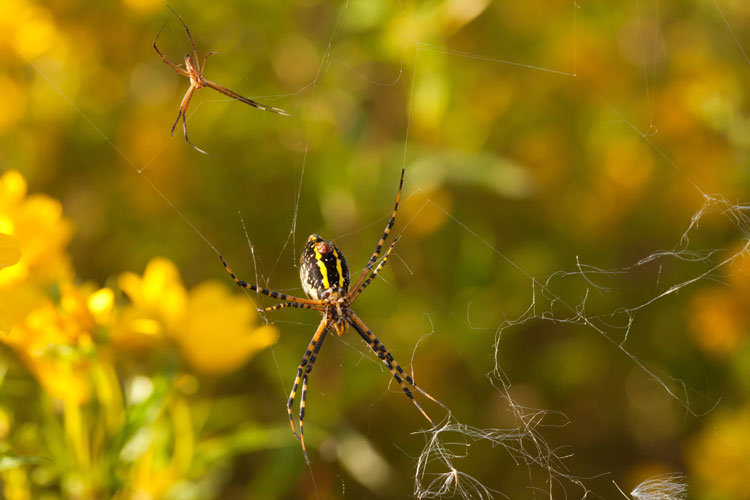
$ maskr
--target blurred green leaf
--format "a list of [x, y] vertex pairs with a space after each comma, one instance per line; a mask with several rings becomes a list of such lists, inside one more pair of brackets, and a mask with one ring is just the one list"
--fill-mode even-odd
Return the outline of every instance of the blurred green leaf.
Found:
[[437, 153], [433, 153], [429, 151], [422, 151], [417, 160], [407, 167], [410, 179], [426, 189], [434, 186], [457, 185], [488, 190], [499, 196], [515, 199], [523, 199], [531, 197], [535, 193], [534, 182], [528, 170], [518, 163], [509, 159], [485, 152], [475, 152], [471, 153], [458, 150], [450, 150]]
[[38, 463], [48, 459], [43, 458], [45, 457], [33, 456], [20, 456], [9, 453], [0, 455], [0, 471], [3, 471], [20, 467], [25, 465]]

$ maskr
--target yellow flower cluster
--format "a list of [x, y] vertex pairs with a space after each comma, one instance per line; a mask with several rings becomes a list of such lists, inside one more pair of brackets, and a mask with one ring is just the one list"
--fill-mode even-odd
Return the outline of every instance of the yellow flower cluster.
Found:
[[174, 264], [163, 258], [152, 259], [142, 276], [128, 272], [121, 274], [117, 281], [123, 300], [116, 300], [116, 290], [77, 283], [65, 247], [73, 233], [72, 223], [63, 217], [61, 203], [44, 195], [27, 195], [25, 179], [18, 172], [10, 171], [0, 176], [0, 340], [12, 348], [49, 394], [65, 401], [80, 403], [88, 400], [92, 386], [89, 374], [92, 363], [115, 358], [115, 353], [126, 352], [136, 355], [143, 349], [176, 345], [192, 368], [202, 373], [221, 374], [237, 369], [255, 353], [277, 341], [278, 333], [274, 327], [260, 325], [252, 303], [244, 296], [231, 294], [223, 283], [207, 282], [187, 291]]
[[165, 259], [158, 258], [150, 261], [142, 277], [133, 273], [123, 273], [118, 280], [119, 287], [133, 302], [118, 315], [116, 324], [110, 329], [112, 342], [125, 349], [141, 348], [163, 340], [171, 340], [177, 343], [185, 359], [197, 370], [203, 373], [218, 374], [235, 370], [256, 352], [274, 343], [278, 337], [277, 328], [270, 326], [257, 326], [258, 315], [245, 296], [231, 294], [223, 283], [207, 281], [187, 292], [180, 281], [179, 273], [174, 264]]
[[[68, 498], [161, 498], [190, 473], [200, 429], [194, 422], [187, 396], [195, 392], [199, 380], [185, 371], [219, 375], [237, 369], [258, 351], [276, 342], [279, 332], [272, 326], [260, 325], [253, 303], [245, 295], [229, 293], [228, 285], [209, 281], [186, 290], [175, 265], [162, 257], [151, 260], [142, 276], [128, 271], [119, 275], [111, 288], [77, 281], [65, 248], [73, 233], [72, 223], [63, 217], [61, 203], [45, 195], [28, 195], [26, 181], [20, 173], [11, 170], [0, 176], [0, 342], [11, 348], [0, 351], [0, 383], [9, 395], [16, 391], [9, 384], [26, 384], [23, 397], [15, 403], [0, 404], [0, 495], [10, 500], [29, 500], [54, 477]], [[138, 373], [136, 359], [162, 354], [172, 361], [171, 352], [179, 352], [184, 364], [164, 375], [162, 367], [144, 364], [152, 373]], [[30, 390], [26, 372], [39, 382], [38, 389]], [[15, 372], [12, 383], [3, 378], [11, 363]], [[112, 489], [112, 477], [118, 477], [127, 487]], [[28, 420], [28, 408], [37, 408], [35, 419]]]

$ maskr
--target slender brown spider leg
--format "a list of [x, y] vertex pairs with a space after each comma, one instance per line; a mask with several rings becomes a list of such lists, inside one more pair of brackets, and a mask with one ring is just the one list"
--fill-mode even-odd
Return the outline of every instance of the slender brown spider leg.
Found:
[[380, 239], [378, 242], [375, 250], [371, 256], [365, 269], [360, 276], [353, 288], [355, 290], [357, 290], [365, 279], [368, 273], [375, 263], [395, 222], [396, 216], [398, 210], [403, 184], [405, 172], [405, 168], [402, 167], [398, 191], [391, 218], [390, 218]]
[[178, 111], [178, 114], [170, 130], [172, 136], [174, 135], [174, 131], [183, 114], [183, 111], [181, 107]]
[[200, 72], [203, 73], [204, 71], [206, 62], [209, 56], [214, 55], [219, 53], [215, 51], [208, 51], [210, 52], [206, 53], [204, 57], [201, 65]]
[[160, 35], [166, 25], [166, 22], [157, 34], [157, 35], [152, 44], [153, 47], [163, 62], [171, 67], [179, 74], [186, 77], [190, 77], [190, 73], [184, 69], [168, 60], [161, 52], [157, 47], [156, 42]]
[[174, 135], [174, 129], [181, 117], [182, 118], [183, 130], [185, 140], [189, 145], [200, 153], [208, 155], [208, 153], [194, 145], [189, 139], [188, 136], [186, 124], [187, 109], [193, 94], [199, 87], [195, 84], [192, 84], [183, 98], [177, 118], [171, 129], [171, 134]]
[[[304, 433], [303, 426], [308, 378], [310, 372], [311, 372], [325, 337], [327, 329], [327, 319], [323, 318], [310, 342], [299, 366], [297, 372], [287, 405], [289, 420], [294, 435], [300, 439], [306, 463], [310, 464], [308, 457], [304, 440]], [[299, 421], [300, 431], [299, 435], [297, 434], [294, 422], [292, 411], [297, 389], [301, 380], [302, 378], [302, 391], [300, 405]]]
[[350, 304], [354, 302], [354, 301], [359, 295], [372, 281], [378, 274], [387, 262], [389, 256], [400, 239], [401, 237], [399, 236], [392, 242], [381, 261], [375, 269], [365, 281], [356, 289], [350, 294]]
[[355, 313], [349, 309], [347, 319], [349, 322], [386, 366], [388, 367], [396, 381], [398, 382], [404, 392], [428, 421], [434, 425], [433, 421], [416, 400], [404, 381], [416, 389], [426, 397], [439, 405], [447, 411], [449, 411], [445, 405], [415, 384], [414, 380], [408, 375], [380, 341]]
[[207, 79], [203, 79], [203, 85], [211, 88], [216, 91], [259, 109], [271, 112], [285, 116], [289, 116], [289, 113], [282, 109], [269, 106], [245, 97], [225, 87]]
[[196, 45], [186, 23], [182, 19], [177, 12], [168, 5], [167, 7], [177, 18], [183, 26], [185, 30], [190, 41], [193, 53], [194, 58], [196, 65], [199, 58], [197, 52]]

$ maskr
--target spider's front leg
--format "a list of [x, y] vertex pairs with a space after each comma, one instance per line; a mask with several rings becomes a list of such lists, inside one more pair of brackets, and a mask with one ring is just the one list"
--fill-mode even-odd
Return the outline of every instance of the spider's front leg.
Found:
[[375, 250], [368, 261], [366, 266], [353, 288], [354, 290], [358, 290], [362, 284], [370, 270], [374, 267], [387, 238], [389, 235], [394, 225], [399, 206], [402, 191], [405, 172], [405, 168], [402, 167], [399, 185], [392, 215], [388, 222], [382, 235], [376, 246]]
[[289, 307], [307, 309], [322, 310], [319, 306], [308, 304], [303, 304], [292, 302], [285, 302], [271, 306], [258, 309], [258, 312], [269, 312]]
[[190, 77], [190, 73], [184, 69], [168, 60], [158, 48], [156, 43], [161, 33], [166, 25], [166, 22], [157, 34], [152, 44], [153, 47], [163, 62], [171, 67], [179, 74], [186, 77]]
[[[313, 306], [320, 306], [322, 302], [318, 300], [304, 299], [283, 293], [267, 289], [247, 282], [238, 278], [231, 269], [221, 254], [217, 254], [223, 266], [234, 282], [241, 287], [270, 297], [278, 300], [291, 302], [301, 304], [305, 304]], [[319, 309], [316, 307], [311, 307], [314, 309]]]
[[200, 70], [201, 74], [204, 72], [206, 62], [210, 56], [218, 54], [218, 52], [214, 51], [210, 51], [205, 54], [205, 55], [202, 62]]
[[391, 253], [401, 237], [399, 236], [392, 242], [380, 263], [370, 275], [368, 278], [361, 282], [361, 284], [351, 292], [350, 297], [350, 303], [353, 303], [359, 295], [372, 281], [379, 273], [386, 264]]

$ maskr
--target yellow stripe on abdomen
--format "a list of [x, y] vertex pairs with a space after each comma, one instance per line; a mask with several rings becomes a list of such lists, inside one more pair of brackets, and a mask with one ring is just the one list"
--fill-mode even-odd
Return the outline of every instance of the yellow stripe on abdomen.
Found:
[[338, 275], [338, 287], [342, 289], [344, 280], [342, 265], [342, 262], [336, 250], [334, 248], [333, 250], [333, 254], [336, 260], [336, 267]]
[[[317, 246], [314, 246], [315, 255], [316, 261], [322, 276], [324, 290], [330, 289], [330, 285], [327, 268], [325, 264], [322, 260], [322, 254], [318, 251]], [[340, 263], [337, 263], [337, 266], [340, 266]]]

